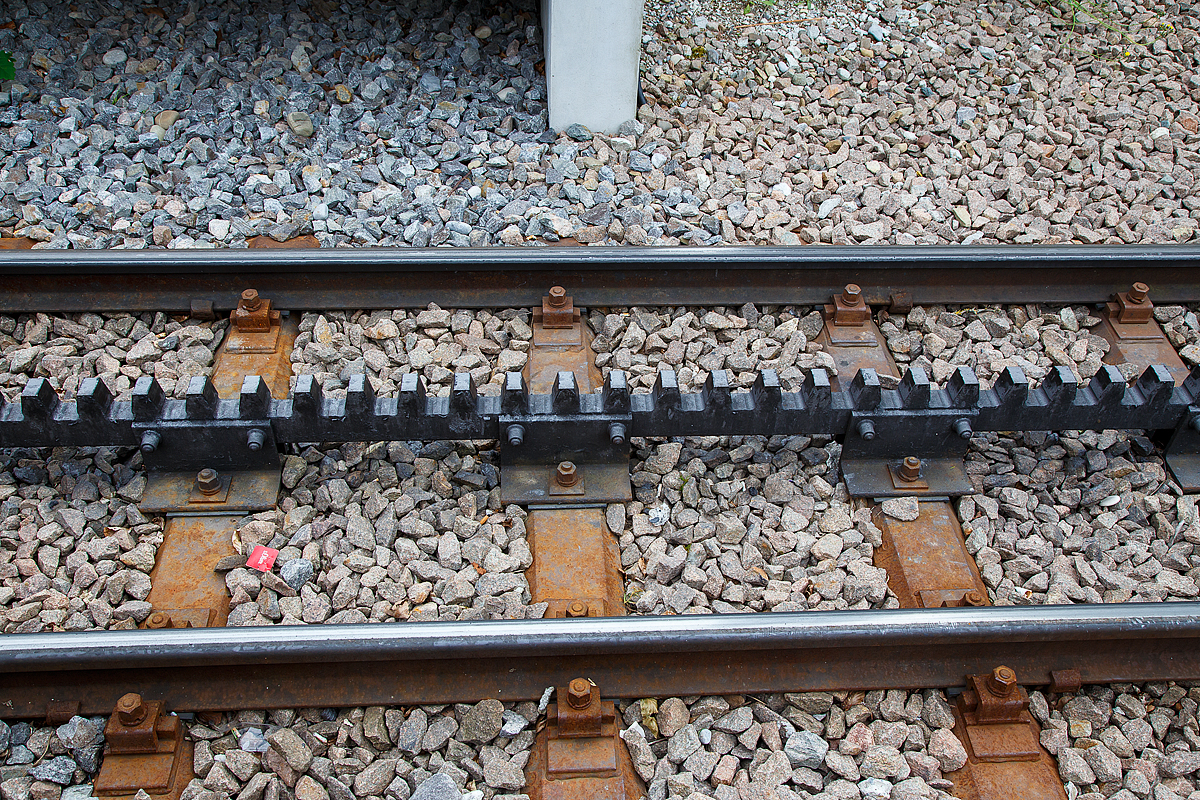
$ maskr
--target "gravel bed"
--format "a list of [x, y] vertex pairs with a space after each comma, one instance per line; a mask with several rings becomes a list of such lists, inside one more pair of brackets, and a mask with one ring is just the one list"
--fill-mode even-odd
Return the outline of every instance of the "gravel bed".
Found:
[[1041, 744], [1058, 759], [1059, 774], [1065, 783], [1069, 799], [1084, 800], [1151, 798], [1158, 800], [1192, 800], [1200, 796], [1200, 729], [1197, 716], [1200, 688], [1172, 683], [1153, 683], [1142, 685], [1087, 686], [1081, 693], [1057, 696], [1031, 692], [1030, 711], [1042, 726]]
[[523, 571], [532, 563], [524, 528], [525, 511], [516, 505], [500, 510], [496, 443], [461, 441], [423, 444], [398, 442], [312, 447], [285, 458], [283, 482], [286, 490], [277, 510], [255, 515], [239, 523], [238, 536], [243, 556], [260, 543], [279, 550], [275, 572], [263, 573], [240, 566], [241, 559], [230, 559], [225, 581], [232, 595], [229, 625], [250, 625], [488, 619], [542, 617], [545, 603], [529, 605], [530, 593]]
[[1116, 12], [1129, 37], [1120, 41], [1093, 17], [1006, 5], [833, 3], [820, 9], [761, 3], [742, 13], [728, 0], [648, 3], [642, 81], [651, 102], [613, 136], [573, 127], [559, 134], [547, 131], [540, 27], [534, 7], [420, 3], [349, 8], [287, 4], [250, 15], [237, 3], [164, 3], [159, 16], [92, 0], [56, 16], [39, 0], [13, 0], [0, 44], [16, 56], [17, 80], [0, 86], [0, 227], [49, 247], [238, 247], [255, 234], [285, 239], [312, 231], [323, 245], [534, 245], [568, 239], [584, 244], [1067, 242], [1171, 242], [1191, 240], [1198, 226], [1193, 188], [1200, 142], [1194, 53], [1197, 19], [1165, 5], [1133, 4]]
[[102, 315], [89, 313], [51, 316], [39, 315], [0, 316], [0, 390], [5, 400], [13, 400], [32, 377], [44, 377], [63, 397], [73, 397], [81, 382], [88, 377], [99, 377], [118, 399], [127, 399], [138, 377], [154, 376], [167, 396], [184, 397], [191, 377], [210, 375], [214, 356], [228, 326], [228, 320], [204, 322], [157, 313]]
[[61, 448], [51, 450], [4, 450], [5, 461], [0, 476], [0, 606], [3, 610], [3, 633], [27, 633], [49, 630], [121, 629], [134, 627], [149, 614], [150, 574], [163, 533], [160, 518], [148, 519], [136, 508], [146, 484], [139, 451], [131, 449]]
[[719, 613], [878, 608], [898, 605], [887, 585], [887, 572], [872, 565], [874, 547], [881, 543], [880, 532], [871, 522], [869, 509], [850, 502], [836, 470], [841, 447], [826, 437], [706, 437], [654, 444], [635, 440], [632, 476], [636, 499], [626, 507], [609, 506], [607, 514], [609, 529], [618, 532], [629, 608], [636, 613]]
[[[346, 800], [381, 796], [397, 800], [489, 800], [493, 797], [523, 799], [524, 767], [530, 755], [536, 723], [542, 712], [537, 703], [502, 703], [495, 699], [472, 705], [281, 710], [268, 712], [247, 711], [200, 720], [187, 713], [183, 728], [195, 744], [195, 779], [182, 791], [184, 800], [213, 800], [236, 797], [242, 800], [294, 797], [298, 800]], [[7, 800], [87, 800], [102, 755], [104, 718], [77, 717], [59, 728], [0, 723], [0, 752], [5, 754], [0, 791]]]
[[891, 690], [867, 692], [829, 692], [643, 700], [624, 709], [624, 738], [639, 774], [647, 783], [649, 800], [690, 796], [696, 792], [722, 800], [735, 800], [742, 797], [792, 799], [863, 798], [867, 800], [949, 798], [950, 783], [941, 774], [962, 767], [967, 754], [951, 730], [954, 716], [943, 692]]
[[498, 394], [507, 371], [520, 371], [526, 363], [532, 334], [528, 309], [505, 309], [496, 311], [444, 310], [433, 304], [421, 312], [393, 311], [318, 314], [306, 313], [301, 318], [291, 361], [294, 375], [314, 374], [326, 391], [343, 390], [350, 375], [367, 373], [378, 396], [395, 396], [402, 374], [417, 372], [423, 376], [428, 393], [448, 395], [455, 372], [470, 372], [481, 394]]
[[1138, 602], [1196, 599], [1200, 577], [1200, 533], [1194, 497], [1185, 495], [1168, 473], [1150, 441], [1143, 436], [1114, 431], [975, 436], [968, 457], [968, 471], [987, 488], [982, 494], [965, 497], [958, 504], [969, 551], [973, 554], [995, 604]]
[[[921, 366], [935, 383], [942, 383], [959, 365], [972, 368], [983, 385], [990, 386], [995, 377], [1007, 367], [1017, 367], [1032, 381], [1038, 382], [1055, 366], [1067, 366], [1079, 381], [1086, 382], [1104, 366], [1103, 359], [1110, 349], [1109, 343], [1090, 330], [1102, 322], [1095, 308], [1078, 306], [1044, 308], [1039, 306], [967, 308], [916, 307], [908, 315], [889, 315], [879, 326], [900, 369], [910, 366]], [[1154, 315], [1187, 364], [1194, 366], [1200, 362], [1200, 327], [1195, 312], [1181, 306], [1156, 306]], [[1128, 381], [1140, 375], [1135, 365], [1122, 364], [1117, 366]]]

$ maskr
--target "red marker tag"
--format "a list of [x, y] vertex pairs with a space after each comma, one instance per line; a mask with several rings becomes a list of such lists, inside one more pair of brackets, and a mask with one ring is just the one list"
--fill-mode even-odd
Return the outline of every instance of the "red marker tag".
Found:
[[257, 544], [251, 553], [247, 563], [248, 567], [264, 572], [270, 572], [280, 551]]

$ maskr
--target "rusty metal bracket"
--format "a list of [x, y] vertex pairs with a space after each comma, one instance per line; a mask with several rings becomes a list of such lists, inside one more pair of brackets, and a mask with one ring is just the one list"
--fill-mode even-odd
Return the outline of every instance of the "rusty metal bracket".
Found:
[[577, 678], [557, 690], [558, 702], [548, 706], [545, 728], [539, 732], [526, 770], [528, 794], [532, 800], [635, 800], [645, 794], [644, 786], [635, 772], [627, 750], [620, 740], [614, 703], [601, 699], [599, 688], [586, 678]]
[[547, 329], [569, 329], [580, 323], [581, 318], [580, 311], [574, 307], [573, 298], [567, 294], [562, 286], [552, 286], [543, 300], [540, 308], [535, 308], [533, 314], [533, 322], [542, 326]]
[[950, 502], [942, 500], [925, 500], [918, 503], [919, 515], [915, 520], [907, 521], [887, 516], [878, 505], [872, 512], [873, 520], [882, 532], [882, 545], [875, 549], [874, 564], [887, 570], [889, 586], [904, 608], [927, 608], [990, 605], [987, 591], [974, 560], [966, 550], [961, 526]]
[[94, 785], [95, 794], [102, 797], [131, 798], [141, 789], [157, 800], [177, 800], [193, 776], [193, 745], [184, 737], [179, 717], [166, 714], [162, 702], [145, 700], [135, 692], [120, 697], [105, 729], [107, 748], [101, 769]]
[[1137, 281], [1127, 292], [1118, 292], [1100, 313], [1101, 323], [1095, 327], [1096, 334], [1108, 341], [1110, 348], [1103, 360], [1109, 364], [1135, 364], [1141, 371], [1154, 364], [1165, 366], [1178, 386], [1188, 377], [1189, 371], [1153, 316], [1154, 305], [1148, 297], [1149, 287]]
[[245, 333], [268, 333], [272, 327], [278, 325], [281, 315], [279, 311], [271, 308], [272, 300], [261, 298], [255, 289], [247, 289], [243, 291], [237, 307], [230, 313], [230, 320], [237, 331]]
[[[849, 283], [840, 294], [834, 296], [831, 303], [823, 306], [824, 325], [815, 340], [834, 360], [839, 375], [851, 376], [863, 369], [874, 369], [877, 373], [899, 378], [900, 373], [881, 332], [872, 319], [871, 307], [866, 304], [859, 285]], [[836, 386], [839, 382], [837, 377], [831, 380]]]
[[962, 769], [945, 776], [955, 784], [954, 794], [965, 800], [994, 800], [1017, 797], [1027, 800], [1065, 800], [1066, 794], [1053, 759], [1040, 745], [1040, 729], [1028, 711], [1029, 695], [1018, 683], [1015, 671], [1005, 666], [999, 666], [989, 675], [967, 675], [967, 687], [959, 697], [954, 709], [955, 723], [954, 731], [968, 753], [968, 761]]

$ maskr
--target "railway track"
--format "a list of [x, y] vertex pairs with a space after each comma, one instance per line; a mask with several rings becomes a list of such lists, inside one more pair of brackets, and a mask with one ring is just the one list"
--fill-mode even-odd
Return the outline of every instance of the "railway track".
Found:
[[[1186, 304], [1200, 300], [1193, 247], [970, 250], [882, 248], [865, 264], [860, 250], [550, 250], [486, 252], [291, 251], [143, 254], [64, 252], [1, 253], [6, 368], [0, 442], [11, 454], [5, 487], [6, 629], [0, 648], [4, 716], [61, 723], [107, 714], [109, 753], [94, 790], [129, 796], [153, 777], [152, 796], [274, 790], [359, 796], [419, 792], [454, 752], [406, 757], [398, 739], [414, 704], [431, 720], [512, 714], [513, 735], [487, 738], [463, 778], [495, 793], [524, 787], [534, 798], [791, 791], [824, 797], [952, 790], [958, 797], [1052, 797], [1113, 782], [1110, 758], [1115, 739], [1066, 725], [1060, 710], [1144, 695], [1200, 678], [1196, 507], [1187, 494], [1200, 486], [1200, 378], [1191, 367], [1199, 327]], [[245, 777], [209, 745], [250, 726], [288, 726], [289, 708], [364, 708], [393, 719], [363, 754], [328, 757], [395, 763], [381, 788], [280, 764], [289, 745], [276, 742]], [[1161, 733], [1155, 785], [1184, 789], [1197, 704], [1185, 687]], [[861, 705], [875, 745], [896, 750], [897, 766], [875, 768], [844, 742]], [[886, 724], [926, 725], [907, 763]], [[954, 729], [953, 757], [928, 764], [932, 729]], [[882, 710], [896, 691], [950, 717]], [[841, 715], [834, 758], [805, 751]], [[190, 740], [166, 712], [201, 713]], [[342, 716], [364, 745], [366, 711]], [[629, 700], [690, 698], [680, 725], [678, 706]], [[729, 720], [745, 702], [755, 721]], [[731, 740], [758, 724], [751, 745]]]

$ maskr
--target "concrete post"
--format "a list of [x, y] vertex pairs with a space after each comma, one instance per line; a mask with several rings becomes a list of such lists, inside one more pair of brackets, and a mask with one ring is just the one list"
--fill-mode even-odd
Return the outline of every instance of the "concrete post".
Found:
[[644, 0], [541, 0], [543, 29], [545, 41], [550, 128], [558, 131], [578, 122], [597, 132], [614, 133], [622, 122], [635, 118], [637, 107], [637, 93]]

